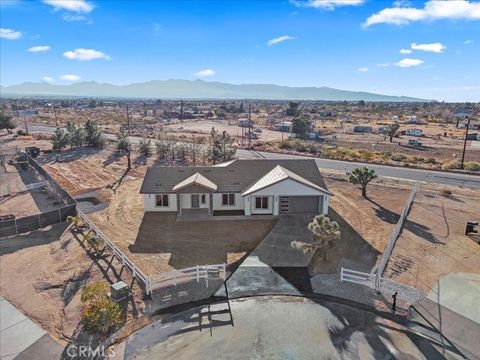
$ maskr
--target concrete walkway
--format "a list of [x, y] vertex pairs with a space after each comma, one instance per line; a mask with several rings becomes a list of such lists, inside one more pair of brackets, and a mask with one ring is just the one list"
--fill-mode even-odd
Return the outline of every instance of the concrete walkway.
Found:
[[0, 296], [0, 360], [23, 360], [46, 359], [50, 360], [59, 359], [63, 348], [42, 329], [24, 315], [5, 299]]

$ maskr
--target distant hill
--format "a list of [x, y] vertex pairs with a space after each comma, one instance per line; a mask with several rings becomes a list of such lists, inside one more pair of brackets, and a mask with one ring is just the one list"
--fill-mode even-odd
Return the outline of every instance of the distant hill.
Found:
[[106, 83], [99, 83], [94, 81], [80, 82], [68, 85], [56, 85], [43, 82], [38, 83], [28, 82], [17, 85], [1, 87], [0, 92], [2, 96], [14, 95], [31, 96], [35, 95], [42, 96], [67, 96], [100, 97], [112, 98], [116, 97], [131, 98], [159, 98], [170, 99], [174, 98], [209, 99], [260, 99], [283, 100], [304, 100], [357, 101], [361, 100], [370, 101], [387, 101], [391, 102], [420, 101], [427, 101], [422, 99], [403, 96], [392, 96], [363, 92], [341, 90], [325, 87], [293, 87], [265, 84], [243, 84], [239, 85], [216, 82], [208, 82], [200, 80], [156, 80], [146, 82], [123, 85], [114, 85]]

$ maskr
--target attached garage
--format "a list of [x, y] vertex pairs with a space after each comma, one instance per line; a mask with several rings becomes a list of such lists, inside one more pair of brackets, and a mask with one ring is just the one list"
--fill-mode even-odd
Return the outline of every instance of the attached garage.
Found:
[[320, 208], [322, 209], [320, 202], [323, 197], [317, 196], [280, 196], [280, 212], [283, 213], [318, 213]]

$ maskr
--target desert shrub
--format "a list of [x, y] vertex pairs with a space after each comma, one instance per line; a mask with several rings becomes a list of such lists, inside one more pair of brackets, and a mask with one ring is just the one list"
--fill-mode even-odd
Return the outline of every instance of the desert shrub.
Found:
[[469, 161], [464, 163], [464, 168], [465, 170], [474, 171], [480, 171], [480, 163], [471, 161]]
[[443, 170], [454, 169], [460, 169], [461, 167], [461, 162], [458, 160], [447, 160], [442, 163], [442, 168]]
[[448, 189], [443, 189], [442, 191], [441, 189], [441, 194], [445, 196], [452, 196], [452, 191]]
[[426, 158], [425, 157], [424, 162], [430, 164], [435, 164], [436, 162], [436, 160], [432, 157], [428, 157], [430, 158]]
[[90, 284], [84, 287], [81, 294], [81, 300], [83, 304], [82, 313], [82, 323], [85, 329], [91, 333], [107, 334], [122, 323], [122, 314], [120, 306], [109, 298], [109, 288], [108, 283], [102, 281]]
[[413, 155], [411, 156], [406, 157], [405, 162], [410, 163], [416, 163], [418, 160], [417, 156]]
[[406, 155], [405, 155], [401, 153], [394, 153], [390, 156], [391, 160], [401, 162], [399, 161], [404, 161], [406, 159]]

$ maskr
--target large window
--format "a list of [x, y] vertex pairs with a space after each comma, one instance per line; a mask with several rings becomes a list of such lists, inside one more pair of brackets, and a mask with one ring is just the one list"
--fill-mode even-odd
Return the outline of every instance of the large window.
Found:
[[234, 206], [235, 204], [235, 194], [231, 193], [232, 194], [223, 194], [222, 197], [222, 206]]
[[269, 198], [267, 197], [255, 197], [255, 209], [268, 209], [268, 202]]
[[159, 194], [161, 195], [156, 195], [156, 206], [159, 207], [168, 207], [169, 205], [169, 198], [168, 194]]

